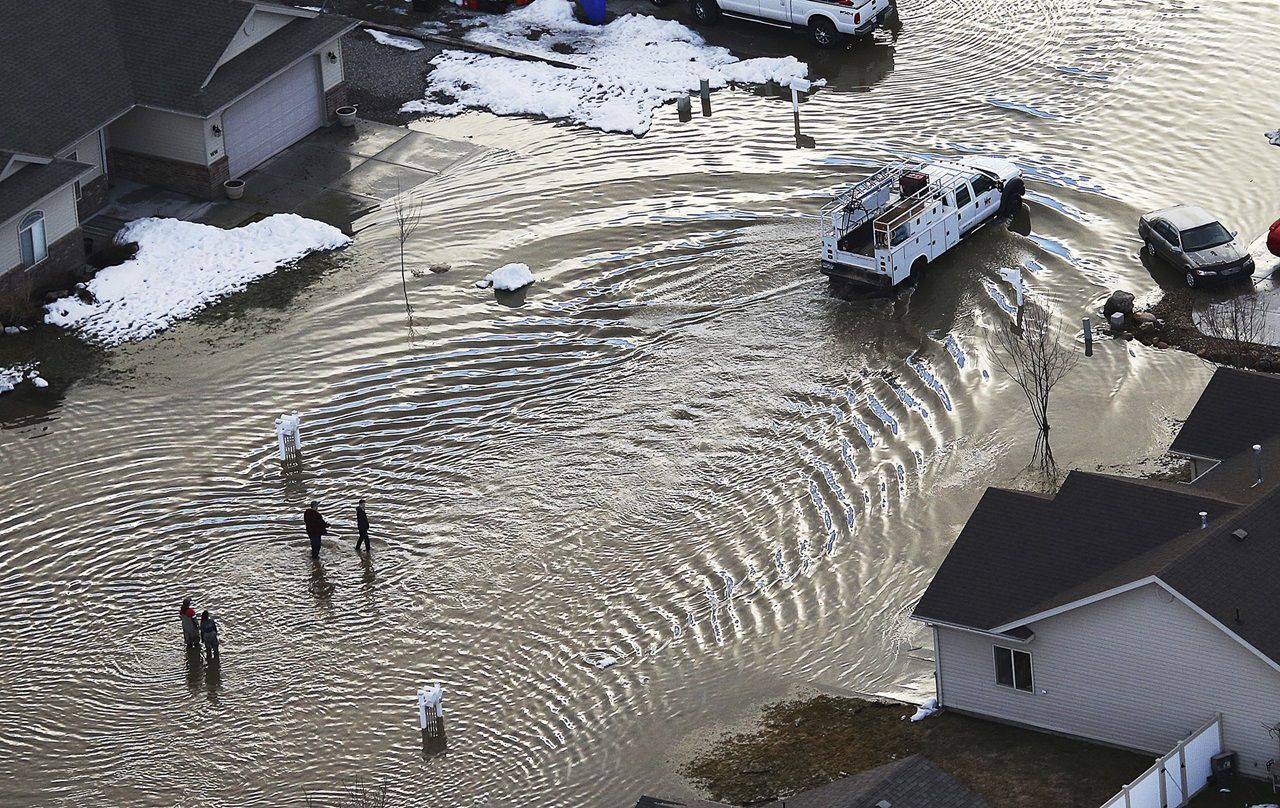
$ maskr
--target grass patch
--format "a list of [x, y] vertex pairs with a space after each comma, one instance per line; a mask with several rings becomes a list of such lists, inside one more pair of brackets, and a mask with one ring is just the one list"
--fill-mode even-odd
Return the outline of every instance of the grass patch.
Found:
[[756, 730], [726, 734], [683, 767], [683, 773], [717, 800], [746, 806], [779, 798], [916, 753], [923, 754], [997, 808], [1032, 806], [1096, 808], [1149, 767], [1154, 758], [945, 712], [915, 724], [906, 719], [915, 707], [850, 698], [822, 696], [767, 706]]

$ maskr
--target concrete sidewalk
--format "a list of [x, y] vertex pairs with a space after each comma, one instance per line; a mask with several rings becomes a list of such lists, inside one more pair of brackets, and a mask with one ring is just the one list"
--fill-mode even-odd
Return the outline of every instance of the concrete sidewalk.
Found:
[[129, 221], [150, 216], [172, 217], [231, 228], [277, 213], [292, 213], [331, 224], [351, 235], [356, 220], [383, 202], [424, 183], [480, 150], [479, 146], [361, 119], [354, 127], [330, 126], [316, 131], [244, 176], [245, 193], [242, 199], [209, 201], [124, 180], [113, 181], [106, 207], [84, 225], [86, 232], [99, 239], [112, 234]]

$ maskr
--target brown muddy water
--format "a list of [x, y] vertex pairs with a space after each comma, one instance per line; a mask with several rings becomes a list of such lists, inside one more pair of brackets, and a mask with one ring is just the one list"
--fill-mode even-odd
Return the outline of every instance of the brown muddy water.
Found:
[[[346, 778], [385, 782], [399, 805], [629, 805], [641, 791], [687, 792], [675, 772], [689, 744], [794, 688], [813, 686], [912, 696], [930, 688], [927, 636], [905, 618], [985, 486], [1022, 484], [1034, 437], [1017, 392], [989, 370], [984, 336], [1006, 316], [998, 267], [1025, 265], [1031, 292], [1073, 323], [1116, 287], [1147, 293], [1177, 277], [1140, 261], [1133, 224], [1142, 211], [1178, 201], [1200, 201], [1246, 233], [1258, 233], [1280, 213], [1280, 153], [1261, 137], [1280, 117], [1274, 98], [1280, 19], [1271, 0], [1209, 4], [1129, 0], [1012, 3], [903, 0], [901, 36], [813, 62], [832, 84], [803, 105], [803, 125], [818, 147], [796, 150], [788, 102], [734, 90], [715, 95], [715, 116], [681, 126], [669, 106], [643, 140], [479, 113], [415, 126], [487, 148], [418, 191], [426, 221], [408, 246], [415, 265], [451, 263], [452, 272], [409, 280], [416, 328], [408, 330], [387, 213], [369, 218], [351, 250], [283, 274], [169, 334], [98, 357], [51, 336], [12, 338], [43, 357], [52, 388], [0, 398], [0, 693], [0, 802], [7, 805], [301, 805], [304, 790], [328, 800]], [[990, 227], [933, 268], [917, 291], [898, 300], [835, 300], [816, 269], [816, 212], [835, 188], [895, 154], [1011, 154], [1030, 176], [1031, 237]], [[1212, 368], [1185, 354], [1104, 341], [1055, 397], [1055, 453], [1067, 467], [1138, 472], [1153, 469]], [[184, 657], [174, 609], [185, 594], [221, 618], [223, 662], [214, 667]], [[532, 264], [540, 279], [517, 308], [471, 286], [487, 270], [514, 259]], [[433, 677], [446, 683], [446, 750], [423, 749], [413, 690]], [[273, 456], [272, 417], [295, 408], [304, 415], [305, 471], [286, 477]], [[319, 567], [309, 562], [299, 511], [314, 496], [336, 526]], [[349, 506], [367, 497], [376, 535], [370, 561], [356, 556]]]

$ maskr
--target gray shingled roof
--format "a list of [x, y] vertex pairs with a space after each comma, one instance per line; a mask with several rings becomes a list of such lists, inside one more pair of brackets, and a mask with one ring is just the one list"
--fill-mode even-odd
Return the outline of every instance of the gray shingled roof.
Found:
[[923, 756], [912, 756], [799, 793], [769, 804], [765, 808], [859, 808], [876, 808], [878, 802], [887, 801], [894, 808], [988, 808], [988, 803]]
[[1216, 371], [1170, 447], [1172, 452], [1224, 460], [1280, 434], [1280, 376], [1237, 369], [1220, 367]]
[[73, 182], [79, 177], [92, 170], [92, 166], [67, 160], [55, 160], [45, 165], [27, 164], [0, 184], [0, 223], [4, 223], [47, 195]]
[[138, 104], [207, 116], [323, 43], [351, 29], [356, 23], [333, 15], [296, 19], [220, 67], [207, 87], [201, 87], [254, 4], [245, 0], [80, 0], [76, 2], [22, 2], [20, 12], [8, 14], [0, 31], [5, 57], [0, 63], [0, 87], [4, 88], [6, 108], [20, 114], [7, 114], [0, 144], [6, 149], [49, 156]]
[[668, 799], [644, 795], [638, 801], [635, 808], [735, 808], [727, 804], [703, 800], [695, 798], [685, 799]]
[[1178, 537], [1200, 529], [1199, 511], [1207, 511], [1213, 521], [1239, 509], [1239, 504], [1189, 487], [1072, 471], [1053, 499], [997, 489], [988, 489], [913, 612], [916, 618], [989, 630], [1148, 575], [1158, 568], [1158, 558], [1148, 558], [1141, 574], [1125, 565], [1164, 547]]

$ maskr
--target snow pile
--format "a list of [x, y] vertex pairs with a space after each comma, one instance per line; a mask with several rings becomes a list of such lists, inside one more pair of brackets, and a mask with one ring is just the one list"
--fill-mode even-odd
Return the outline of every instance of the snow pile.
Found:
[[[471, 108], [484, 108], [501, 115], [531, 115], [570, 120], [605, 131], [643, 134], [649, 130], [655, 108], [697, 89], [701, 79], [708, 79], [714, 89], [730, 83], [762, 83], [771, 80], [784, 84], [806, 77], [808, 66], [793, 57], [739, 60], [724, 48], [707, 45], [702, 37], [682, 24], [640, 15], [625, 15], [602, 27], [576, 21], [570, 0], [536, 0], [528, 6], [495, 18], [465, 34], [469, 40], [579, 65], [579, 69], [450, 50], [433, 59], [424, 100], [408, 102], [401, 111], [454, 115]], [[534, 31], [543, 33], [534, 41], [528, 35]]]
[[1277, 130], [1265, 133], [1265, 137], [1267, 138], [1271, 145], [1280, 146], [1280, 130]]
[[931, 697], [923, 703], [911, 717], [911, 722], [918, 722], [939, 712], [938, 707], [938, 702], [936, 697]]
[[24, 380], [28, 380], [38, 389], [48, 388], [48, 382], [41, 377], [35, 369], [37, 363], [27, 363], [8, 367], [0, 367], [0, 394], [12, 391]]
[[93, 303], [71, 296], [47, 304], [45, 322], [77, 331], [83, 338], [107, 347], [150, 337], [213, 303], [313, 251], [339, 248], [351, 243], [349, 238], [332, 226], [291, 214], [278, 214], [233, 230], [173, 219], [149, 218], [132, 221], [116, 236], [119, 243], [138, 242], [139, 248], [136, 258], [102, 270], [86, 285]]
[[417, 40], [411, 38], [389, 34], [379, 30], [367, 28], [365, 30], [374, 40], [380, 44], [409, 51], [417, 51], [423, 49], [423, 44]]
[[475, 284], [478, 288], [492, 288], [503, 291], [514, 291], [534, 283], [536, 279], [527, 264], [519, 263], [509, 263], [491, 272]]

